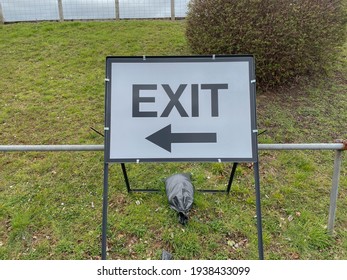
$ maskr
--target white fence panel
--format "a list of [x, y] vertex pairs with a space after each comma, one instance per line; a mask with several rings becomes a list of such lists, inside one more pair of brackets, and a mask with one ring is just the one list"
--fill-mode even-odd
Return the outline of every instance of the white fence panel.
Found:
[[62, 0], [63, 4], [63, 9], [64, 19], [69, 20], [79, 20], [84, 19], [82, 20], [93, 19], [115, 19], [115, 0]]
[[59, 20], [59, 14], [57, 0], [4, 0], [0, 0], [3, 16], [5, 22], [24, 21], [30, 21], [53, 20]]

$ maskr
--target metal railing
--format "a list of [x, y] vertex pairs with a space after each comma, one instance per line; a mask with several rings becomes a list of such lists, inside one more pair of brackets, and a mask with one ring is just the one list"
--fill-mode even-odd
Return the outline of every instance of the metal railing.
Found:
[[[347, 150], [347, 141], [342, 141], [338, 143], [321, 143], [287, 144], [258, 144], [258, 150], [263, 150], [331, 150], [335, 151], [334, 167], [333, 171], [332, 184], [330, 195], [330, 201], [328, 223], [327, 229], [329, 234], [333, 234], [336, 213], [339, 182], [341, 170], [342, 156], [343, 151]], [[104, 145], [0, 145], [0, 152], [40, 152], [77, 151], [75, 152], [84, 151], [104, 151]]]
[[190, 0], [34, 0], [30, 1], [26, 0], [0, 0], [0, 23], [26, 21], [54, 21], [77, 20], [108, 20], [129, 19], [152, 18], [169, 18], [173, 20], [176, 18], [181, 18], [186, 16], [188, 4]]

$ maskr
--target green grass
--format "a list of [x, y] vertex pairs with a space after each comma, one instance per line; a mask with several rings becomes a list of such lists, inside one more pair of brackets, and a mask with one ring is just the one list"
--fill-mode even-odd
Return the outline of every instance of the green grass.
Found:
[[[0, 145], [31, 144], [103, 144], [103, 139], [89, 128], [103, 129], [105, 59], [106, 55], [190, 55], [184, 36], [185, 21], [151, 21], [31, 23], [0, 25]], [[218, 188], [225, 189], [232, 164], [219, 163], [149, 163], [127, 165], [130, 181], [133, 188], [160, 188], [162, 192], [155, 194], [127, 194], [120, 167], [112, 164], [110, 171], [109, 213], [108, 224], [108, 259], [160, 259], [163, 248], [172, 253], [175, 259], [258, 259], [252, 164], [241, 164], [238, 168], [230, 196], [196, 192], [188, 226], [184, 227], [179, 224], [177, 214], [168, 207], [162, 179], [176, 172], [191, 172], [196, 189]], [[99, 259], [101, 242], [103, 155], [99, 152], [0, 153], [0, 259]], [[260, 164], [265, 258], [270, 259], [347, 259], [347, 168], [344, 154], [341, 174], [335, 230], [331, 237], [326, 232], [334, 155], [333, 151], [260, 151]], [[276, 92], [261, 92], [257, 98], [258, 128], [268, 130], [258, 138], [260, 143], [319, 142], [331, 142], [338, 138], [347, 139], [346, 121], [347, 95], [347, 69], [345, 49], [333, 73], [327, 79], [289, 89], [281, 89]]]

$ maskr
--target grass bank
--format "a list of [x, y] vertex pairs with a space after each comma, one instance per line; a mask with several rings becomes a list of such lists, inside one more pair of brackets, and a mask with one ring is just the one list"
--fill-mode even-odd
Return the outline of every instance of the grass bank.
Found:
[[[0, 26], [0, 55], [2, 62], [0, 69], [0, 144], [103, 144], [103, 139], [89, 128], [103, 129], [105, 59], [106, 55], [190, 55], [184, 36], [184, 21], [158, 21], [27, 23]], [[129, 177], [134, 187], [154, 187], [164, 190], [158, 194], [127, 194], [119, 165], [112, 165], [110, 180], [109, 226], [108, 253], [110, 259], [160, 259], [162, 249], [172, 252], [175, 259], [257, 259], [257, 243], [252, 164], [239, 165], [230, 195], [196, 193], [194, 206], [187, 227], [179, 226], [177, 217], [167, 204], [162, 179], [176, 172], [191, 172], [196, 189], [212, 188], [223, 189], [227, 182], [231, 164], [209, 163], [128, 164]], [[103, 156], [101, 152], [51, 153], [0, 153], [0, 259], [100, 259], [100, 250], [103, 164]], [[329, 151], [303, 151], [279, 152], [261, 151], [260, 158], [265, 257], [269, 259], [347, 259], [347, 169], [345, 154], [342, 168], [335, 231], [331, 237], [326, 232], [334, 153]], [[258, 127], [267, 132], [259, 137], [259, 143], [330, 142], [338, 138], [347, 139], [347, 78], [346, 48], [332, 75], [323, 80], [294, 88], [262, 93], [257, 96]]]

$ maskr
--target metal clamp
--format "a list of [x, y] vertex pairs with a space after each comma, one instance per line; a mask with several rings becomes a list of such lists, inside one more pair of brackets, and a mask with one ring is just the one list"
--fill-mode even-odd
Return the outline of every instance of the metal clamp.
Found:
[[343, 145], [343, 146], [341, 150], [347, 150], [347, 140], [339, 139], [337, 139], [333, 142], [338, 143], [344, 144]]

